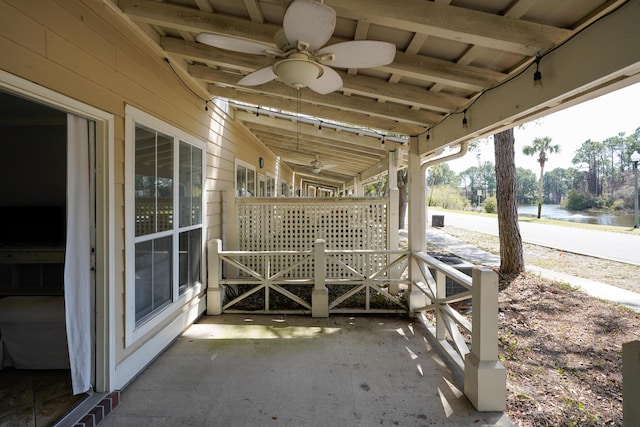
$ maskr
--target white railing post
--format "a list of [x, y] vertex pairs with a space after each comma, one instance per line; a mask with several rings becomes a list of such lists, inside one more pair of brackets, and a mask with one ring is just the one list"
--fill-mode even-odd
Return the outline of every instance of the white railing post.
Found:
[[316, 239], [314, 246], [314, 289], [312, 293], [312, 317], [329, 317], [329, 304], [328, 289], [326, 286], [326, 266], [325, 241], [321, 239]]
[[446, 282], [447, 276], [442, 272], [437, 269], [435, 273], [436, 287], [436, 302], [435, 300], [436, 307], [435, 311], [436, 315], [436, 339], [440, 340], [444, 340], [446, 337], [446, 327], [444, 321], [444, 315], [442, 311], [440, 301], [446, 297]]
[[472, 278], [472, 351], [465, 356], [464, 393], [478, 411], [504, 411], [506, 404], [506, 370], [498, 358], [498, 289], [499, 283], [497, 274], [492, 270], [485, 268], [474, 268]]
[[218, 315], [222, 314], [222, 308], [224, 297], [224, 289], [220, 286], [221, 270], [221, 262], [219, 254], [222, 250], [222, 241], [218, 239], [207, 241], [207, 261], [208, 263], [207, 268], [208, 274], [207, 285], [207, 315]]
[[622, 349], [623, 365], [623, 423], [624, 427], [640, 426], [640, 407], [637, 402], [640, 402], [640, 341], [633, 341], [631, 342], [623, 343]]

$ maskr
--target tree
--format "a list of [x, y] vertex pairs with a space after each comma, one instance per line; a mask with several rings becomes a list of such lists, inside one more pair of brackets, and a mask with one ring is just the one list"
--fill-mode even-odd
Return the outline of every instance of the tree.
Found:
[[427, 178], [427, 185], [431, 186], [442, 185], [449, 185], [458, 186], [460, 182], [461, 178], [453, 171], [447, 163], [443, 163], [434, 165], [429, 168], [429, 172]]
[[538, 195], [538, 211], [537, 218], [541, 218], [541, 213], [543, 197], [544, 167], [548, 158], [547, 153], [555, 153], [560, 151], [560, 146], [556, 144], [552, 144], [552, 140], [548, 137], [542, 138], [535, 138], [532, 144], [523, 147], [523, 154], [531, 156], [539, 155], [537, 160], [540, 165], [540, 173]]
[[561, 168], [556, 168], [545, 174], [544, 187], [544, 194], [548, 195], [548, 199], [551, 203], [560, 204], [566, 197], [570, 188], [571, 182], [569, 174], [569, 170]]
[[408, 168], [404, 168], [397, 171], [397, 185], [399, 192], [399, 228], [404, 230], [405, 226], [405, 219], [407, 207], [408, 199]]
[[587, 176], [588, 192], [592, 195], [597, 196], [601, 193], [600, 176], [600, 169], [606, 158], [606, 154], [603, 148], [603, 144], [597, 141], [593, 141], [589, 139], [582, 144], [576, 151], [572, 163], [575, 165], [582, 164], [586, 164], [588, 168]]
[[535, 174], [531, 170], [520, 167], [516, 168], [517, 204], [532, 204], [536, 201], [537, 185], [537, 180]]
[[495, 163], [496, 191], [500, 248], [500, 274], [504, 276], [514, 276], [524, 271], [525, 267], [523, 253], [521, 236], [518, 223], [516, 175], [514, 146], [515, 140], [513, 128], [494, 135]]

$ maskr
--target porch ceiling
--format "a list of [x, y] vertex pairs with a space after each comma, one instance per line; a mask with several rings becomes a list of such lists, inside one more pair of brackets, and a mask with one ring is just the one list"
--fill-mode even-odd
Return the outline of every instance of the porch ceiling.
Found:
[[[253, 87], [244, 87], [237, 84], [242, 76], [274, 62], [271, 58], [222, 50], [195, 42], [200, 32], [228, 34], [273, 45], [273, 35], [281, 28], [284, 13], [291, 0], [118, 0], [117, 7], [171, 62], [189, 83], [207, 97], [219, 97], [237, 101], [235, 115], [252, 133], [299, 174], [319, 183], [335, 187], [355, 176], [365, 179], [379, 172], [388, 155], [400, 143], [389, 135], [381, 145], [382, 134], [421, 135], [421, 154], [426, 155], [452, 143], [475, 139], [585, 98], [612, 84], [638, 75], [636, 68], [624, 76], [596, 82], [595, 75], [571, 88], [555, 82], [552, 73], [546, 72], [544, 92], [515, 92], [517, 79], [527, 74], [527, 89], [531, 89], [536, 56], [542, 56], [541, 68], [545, 63], [545, 56], [594, 23], [626, 3], [622, 0], [405, 0], [390, 2], [386, 0], [323, 0], [337, 12], [337, 26], [329, 44], [350, 40], [378, 40], [394, 43], [397, 49], [393, 63], [382, 67], [367, 69], [336, 69], [345, 83], [341, 90], [322, 96], [306, 88], [301, 90], [299, 104], [296, 90], [276, 81]], [[469, 129], [461, 130], [462, 112], [472, 107], [486, 92], [508, 85], [512, 98], [523, 97], [525, 102], [516, 101], [505, 107], [504, 95], [487, 96], [482, 109], [497, 113], [469, 118]], [[354, 133], [331, 128], [332, 120], [363, 127], [373, 132]], [[324, 164], [335, 165], [316, 176], [309, 166], [316, 156]], [[296, 122], [286, 115], [275, 114], [270, 111], [299, 113], [316, 118]], [[635, 4], [631, 14], [637, 13], [639, 8]], [[243, 107], [243, 103], [260, 107]]]

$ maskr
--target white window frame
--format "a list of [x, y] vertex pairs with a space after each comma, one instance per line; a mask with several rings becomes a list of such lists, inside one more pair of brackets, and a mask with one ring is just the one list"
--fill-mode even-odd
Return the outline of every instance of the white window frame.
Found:
[[281, 197], [289, 197], [291, 196], [290, 191], [291, 188], [289, 183], [283, 180], [281, 180], [280, 185], [280, 193]]
[[264, 174], [259, 173], [257, 176], [257, 197], [266, 197], [266, 191], [267, 193], [266, 186], [266, 178]]
[[[128, 104], [125, 108], [125, 242], [126, 253], [125, 268], [126, 273], [125, 282], [125, 347], [128, 347], [170, 318], [204, 290], [204, 283], [199, 283], [186, 289], [181, 295], [179, 291], [179, 250], [179, 237], [181, 232], [201, 227], [202, 231], [201, 252], [201, 278], [206, 282], [205, 234], [206, 228], [205, 202], [203, 196], [202, 205], [203, 212], [200, 225], [185, 227], [179, 227], [179, 154], [180, 140], [203, 150], [202, 151], [203, 190], [204, 189], [206, 156], [206, 143]], [[175, 163], [173, 174], [174, 183], [173, 188], [173, 230], [155, 233], [156, 237], [172, 235], [172, 279], [171, 302], [160, 308], [150, 315], [140, 324], [136, 326], [135, 311], [135, 245], [140, 241], [149, 240], [148, 236], [135, 237], [135, 125], [138, 124], [173, 137], [175, 142], [173, 146]]]
[[[272, 173], [267, 173], [266, 176], [267, 176], [266, 183], [266, 190], [265, 197], [277, 197], [277, 181], [275, 175], [271, 174]], [[273, 184], [272, 190], [272, 194], [269, 194], [269, 183], [272, 182]]]
[[[256, 193], [256, 188], [258, 176], [255, 166], [236, 158], [234, 168], [234, 185], [236, 197], [255, 197]], [[238, 189], [238, 184], [237, 180], [238, 172], [238, 166], [244, 167], [245, 169], [253, 171], [254, 177], [253, 189], [252, 196], [245, 196], [241, 195]]]

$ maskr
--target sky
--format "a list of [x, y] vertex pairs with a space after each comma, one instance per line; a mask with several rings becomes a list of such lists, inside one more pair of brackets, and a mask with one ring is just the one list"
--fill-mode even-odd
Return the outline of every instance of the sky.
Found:
[[[514, 129], [515, 141], [515, 166], [532, 170], [537, 176], [540, 169], [535, 157], [522, 155], [522, 147], [530, 145], [535, 138], [550, 137], [553, 144], [560, 144], [560, 152], [549, 154], [549, 159], [545, 165], [545, 172], [558, 167], [567, 168], [574, 166], [571, 162], [577, 149], [588, 139], [601, 142], [622, 132], [627, 136], [634, 133], [640, 125], [640, 110], [637, 106], [640, 99], [640, 82], [622, 89], [552, 114]], [[452, 170], [459, 173], [473, 166], [478, 166], [477, 152], [471, 152], [461, 158], [448, 163]], [[495, 163], [493, 140], [480, 143], [481, 163], [488, 161]]]

